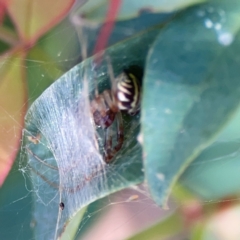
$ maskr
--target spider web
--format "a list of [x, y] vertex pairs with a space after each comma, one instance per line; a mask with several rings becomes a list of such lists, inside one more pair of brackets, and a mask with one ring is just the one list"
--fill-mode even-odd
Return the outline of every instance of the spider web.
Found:
[[[97, 199], [117, 190], [140, 181], [138, 176], [141, 171], [141, 149], [135, 137], [139, 129], [139, 114], [129, 121], [126, 116], [125, 129], [127, 133], [125, 137], [130, 139], [123, 145], [123, 149], [130, 149], [124, 152], [126, 162], [117, 161], [121, 156], [117, 156], [115, 164], [108, 165], [103, 161], [98, 149], [98, 143], [96, 139], [96, 131], [90, 110], [89, 99], [96, 86], [96, 79], [98, 79], [100, 88], [103, 81], [107, 76], [107, 72], [106, 67], [101, 67], [95, 70], [91, 61], [84, 62], [81, 66], [77, 66], [69, 72], [64, 75], [38, 98], [31, 107], [27, 115], [24, 133], [23, 160], [25, 152], [29, 159], [26, 165], [21, 160], [21, 169], [25, 176], [30, 178], [33, 185], [33, 191], [35, 194], [35, 206], [36, 235], [42, 238], [49, 238], [56, 239], [62, 232], [67, 220], [74, 215], [78, 209], [92, 202]], [[39, 228], [39, 219], [48, 221], [49, 224]], [[64, 211], [57, 207], [60, 203], [64, 203]], [[100, 140], [104, 138], [103, 131], [98, 136]]]
[[[119, 164], [121, 163], [108, 165], [104, 163], [98, 149], [96, 138], [96, 131], [93, 123], [89, 105], [89, 98], [87, 88], [86, 81], [80, 81], [84, 78], [78, 66], [66, 74], [57, 82], [47, 89], [33, 105], [28, 113], [26, 128], [24, 134], [29, 139], [39, 136], [39, 144], [27, 143], [26, 149], [28, 153], [29, 160], [25, 168], [24, 172], [30, 172], [30, 177], [39, 203], [36, 207], [40, 208], [44, 206], [50, 208], [52, 207], [56, 209], [55, 215], [57, 219], [52, 218], [56, 226], [55, 238], [60, 234], [67, 219], [75, 214], [77, 209], [98, 198], [102, 197], [108, 193], [124, 187], [130, 179], [134, 179], [141, 166], [134, 158], [140, 158], [141, 154], [140, 145], [131, 137], [127, 144], [132, 145], [126, 164]], [[139, 123], [134, 120], [127, 134], [137, 135], [133, 132], [139, 130]], [[65, 204], [64, 211], [58, 211], [57, 207], [61, 201]], [[41, 232], [48, 232], [48, 229], [39, 229], [37, 235], [41, 235]], [[129, 179], [124, 179], [122, 171], [125, 171], [124, 176], [128, 176]], [[50, 217], [48, 211], [46, 213], [46, 220]], [[98, 80], [103, 73], [102, 72], [97, 75]], [[129, 167], [135, 160], [134, 167]], [[50, 226], [46, 224], [46, 228]]]
[[[124, 178], [128, 169], [136, 160], [141, 155], [140, 146], [136, 141], [136, 137], [139, 130], [139, 115], [129, 121], [128, 116], [124, 116], [125, 139], [129, 139], [124, 144], [113, 165], [106, 165], [103, 161], [96, 145], [96, 130], [91, 118], [89, 103], [89, 94], [92, 95], [96, 86], [93, 79], [86, 81], [87, 76], [94, 76], [84, 69], [93, 69], [90, 61], [89, 66], [83, 65], [81, 71], [77, 68], [68, 75], [63, 76], [60, 82], [56, 83], [43, 94], [40, 99], [35, 102], [32, 109], [33, 115], [29, 118], [34, 120], [35, 125], [28, 124], [23, 132], [25, 138], [22, 147], [18, 172], [24, 176], [26, 193], [5, 206], [6, 208], [20, 202], [25, 204], [22, 209], [32, 202], [25, 202], [32, 193], [34, 197], [35, 212], [40, 212], [47, 207], [50, 211], [40, 220], [46, 222], [45, 228], [35, 234], [42, 240], [50, 231], [59, 234], [69, 216], [73, 216], [80, 205], [84, 206], [86, 202], [93, 202], [97, 199], [105, 196], [104, 192], [108, 193], [118, 190], [111, 185], [116, 184], [119, 188], [126, 186], [128, 179]], [[150, 199], [147, 189], [139, 185], [133, 189], [121, 192], [116, 195], [105, 197], [99, 204], [98, 210], [87, 210], [78, 231], [79, 235], [91, 219], [115, 205], [133, 206], [140, 205], [141, 211], [138, 207], [129, 218], [110, 230], [102, 236], [107, 238], [111, 233], [117, 234], [131, 221], [138, 218], [142, 211], [148, 211], [152, 208], [155, 212], [158, 207]], [[109, 87], [104, 79], [108, 77], [106, 68], [95, 70], [95, 75], [99, 80], [99, 89]], [[34, 229], [40, 218], [36, 213], [31, 223]], [[122, 34], [131, 35], [133, 31], [130, 27], [122, 29]], [[196, 170], [196, 175], [204, 162], [190, 166]], [[207, 204], [221, 202], [226, 200], [213, 200], [203, 202]], [[131, 154], [122, 164], [120, 157], [126, 155]], [[65, 206], [63, 211], [58, 206], [61, 201]], [[40, 136], [38, 145], [31, 142]], [[134, 167], [141, 171], [141, 162]], [[130, 171], [129, 177], [135, 178], [135, 173]], [[232, 198], [226, 201], [238, 201], [240, 198]], [[19, 227], [23, 231], [26, 223], [22, 223]], [[25, 162], [25, 155], [29, 155], [29, 162]], [[99, 137], [101, 142], [103, 132], [99, 132]], [[37, 159], [43, 160], [49, 165], [45, 165]], [[38, 66], [49, 63], [41, 61]], [[66, 59], [66, 63], [72, 62], [73, 59]], [[20, 210], [15, 210], [17, 215]], [[78, 78], [83, 79], [80, 83]], [[163, 214], [160, 209], [159, 215]], [[215, 160], [220, 162], [221, 158]], [[61, 55], [61, 51], [56, 54]], [[30, 182], [34, 182], [33, 187]], [[115, 70], [120, 71], [120, 68]]]

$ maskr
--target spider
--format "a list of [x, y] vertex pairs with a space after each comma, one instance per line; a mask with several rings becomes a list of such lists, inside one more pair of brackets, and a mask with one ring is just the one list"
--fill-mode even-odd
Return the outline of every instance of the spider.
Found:
[[[109, 75], [111, 82], [111, 89], [104, 90], [100, 95], [96, 89], [94, 99], [90, 102], [91, 110], [95, 124], [105, 130], [104, 143], [104, 147], [103, 158], [106, 163], [110, 163], [112, 159], [115, 155], [121, 148], [123, 144], [124, 136], [123, 121], [121, 111], [126, 112], [133, 116], [138, 112], [140, 108], [141, 90], [141, 86], [143, 74], [142, 69], [135, 65], [123, 70], [123, 72], [114, 79], [113, 71], [109, 66]], [[112, 139], [112, 131], [111, 126], [116, 118], [117, 124], [117, 143], [113, 148]]]

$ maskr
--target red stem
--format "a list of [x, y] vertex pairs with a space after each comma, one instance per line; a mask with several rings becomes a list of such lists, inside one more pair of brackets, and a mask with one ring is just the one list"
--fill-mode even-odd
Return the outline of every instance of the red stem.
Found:
[[[103, 50], [106, 46], [111, 33], [114, 26], [117, 15], [121, 5], [122, 0], [109, 0], [109, 3], [107, 13], [105, 18], [104, 23], [100, 31], [99, 37], [98, 37], [93, 54], [95, 54]], [[95, 60], [98, 65], [101, 62], [102, 58], [100, 57]]]

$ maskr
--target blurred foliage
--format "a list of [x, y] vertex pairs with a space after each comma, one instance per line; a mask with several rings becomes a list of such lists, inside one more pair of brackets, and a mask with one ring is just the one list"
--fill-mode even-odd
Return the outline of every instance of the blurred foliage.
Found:
[[[24, 117], [29, 104], [37, 97], [58, 77], [63, 73], [49, 53], [49, 51], [41, 49], [40, 44], [36, 41], [42, 42], [47, 40], [38, 39], [64, 18], [73, 4], [75, 0], [69, 0], [56, 4], [49, 5], [48, 1], [13, 0], [9, 1], [2, 0], [0, 6], [0, 14], [1, 26], [0, 28], [1, 70], [0, 101], [1, 105], [0, 114], [1, 133], [0, 148], [0, 185], [2, 185], [13, 163], [20, 145], [20, 140], [24, 122]], [[64, 45], [64, 41], [59, 41], [59, 53]], [[35, 72], [36, 67], [41, 72]], [[77, 37], [74, 41], [77, 42]]]
[[[194, 0], [148, 1], [122, 0], [122, 4], [108, 43], [107, 54], [110, 58], [115, 75], [130, 64], [136, 64], [144, 68], [145, 73], [144, 77], [141, 119], [124, 116], [125, 129], [127, 133], [123, 149], [112, 166], [104, 168], [107, 179], [107, 186], [102, 186], [102, 176], [93, 180], [99, 191], [92, 191], [86, 186], [87, 199], [80, 189], [70, 196], [76, 205], [68, 212], [68, 204], [61, 215], [58, 208], [59, 198], [46, 205], [38, 200], [48, 198], [45, 193], [59, 197], [59, 191], [51, 187], [52, 179], [58, 179], [58, 173], [53, 174], [39, 162], [25, 168], [25, 145], [31, 150], [29, 161], [34, 162], [36, 156], [61, 166], [56, 158], [59, 149], [55, 150], [49, 141], [54, 137], [44, 133], [40, 145], [29, 142], [29, 135], [21, 142], [27, 108], [32, 105], [27, 115], [26, 128], [24, 132], [36, 136], [42, 123], [49, 124], [50, 131], [60, 133], [62, 108], [57, 110], [60, 116], [57, 122], [52, 121], [50, 100], [65, 109], [69, 102], [76, 103], [83, 95], [83, 78], [79, 81], [76, 76], [88, 72], [90, 91], [94, 88], [94, 72], [91, 72], [95, 57], [85, 59], [82, 50], [86, 50], [88, 57], [92, 54], [105, 20], [110, 5], [104, 0], [90, 0], [81, 8], [83, 1], [78, 1], [79, 7], [70, 12], [74, 0], [48, 2], [44, 0], [1, 0], [0, 5], [0, 60], [1, 64], [0, 97], [0, 184], [1, 218], [0, 239], [38, 239], [51, 238], [65, 231], [62, 239], [74, 238], [84, 212], [83, 208], [94, 201], [111, 193], [143, 181], [147, 182], [153, 199], [161, 206], [167, 207], [168, 196], [173, 192], [173, 197], [179, 204], [179, 208], [169, 218], [129, 239], [150, 239], [185, 236], [191, 239], [218, 240], [218, 236], [227, 236], [230, 232], [223, 232], [218, 217], [239, 223], [239, 206], [232, 204], [237, 202], [240, 188], [239, 169], [239, 102], [240, 86], [238, 78], [240, 74], [239, 63], [240, 37], [239, 33], [240, 4], [239, 0], [218, 0], [200, 1]], [[107, 64], [103, 60], [97, 74], [101, 90], [108, 86]], [[81, 174], [83, 181], [93, 169], [90, 164]], [[233, 224], [231, 231], [232, 236], [238, 239], [238, 233]], [[61, 141], [67, 137], [62, 133], [53, 139]], [[40, 175], [34, 177], [37, 171], [31, 173], [30, 168], [40, 170]], [[41, 187], [36, 189], [36, 182], [28, 182], [34, 178], [38, 185], [41, 178]], [[142, 149], [135, 138], [140, 134]], [[73, 145], [66, 145], [65, 152], [71, 151]], [[84, 38], [87, 43], [86, 49], [82, 49]], [[56, 227], [59, 215], [63, 221]], [[82, 130], [82, 125], [69, 131]], [[66, 86], [65, 78], [71, 78], [67, 83], [73, 87]], [[45, 94], [40, 94], [52, 84]], [[68, 115], [69, 124], [72, 116]], [[65, 196], [62, 190], [61, 197]]]

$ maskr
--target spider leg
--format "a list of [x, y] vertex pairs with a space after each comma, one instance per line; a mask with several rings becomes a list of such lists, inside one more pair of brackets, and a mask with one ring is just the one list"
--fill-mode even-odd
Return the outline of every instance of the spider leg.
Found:
[[112, 158], [113, 157], [111, 153], [112, 152], [111, 148], [112, 150], [112, 131], [111, 127], [110, 127], [106, 129], [105, 136], [104, 148], [105, 152], [104, 153], [104, 158], [105, 162], [109, 163]]
[[[100, 95], [91, 101], [90, 106], [91, 104], [91, 113], [92, 111], [94, 121], [97, 126], [101, 126], [104, 129], [109, 126], [112, 122], [108, 123], [109, 114], [107, 113], [106, 109], [108, 109], [108, 107], [106, 105], [104, 98], [104, 92], [103, 95]], [[112, 117], [114, 121], [114, 117], [111, 116], [111, 121]]]
[[106, 102], [106, 106], [110, 106], [108, 107], [115, 113], [119, 111], [114, 97], [112, 93], [113, 92], [111, 92], [107, 90], [106, 89], [103, 93], [104, 97], [104, 99]]
[[96, 98], [99, 97], [98, 83], [96, 73], [94, 70], [94, 79], [95, 89], [94, 87], [95, 91], [94, 93]]
[[121, 112], [117, 112], [119, 113], [116, 113], [117, 127], [117, 143], [115, 147], [113, 149], [112, 146], [112, 131], [111, 127], [110, 127], [106, 129], [105, 142], [104, 146], [105, 152], [104, 159], [106, 163], [110, 163], [112, 159], [115, 155], [121, 148], [123, 144], [124, 137], [123, 130], [123, 123], [122, 116]]
[[109, 75], [112, 86], [113, 88], [114, 84], [114, 77], [115, 79], [113, 68], [111, 64], [110, 57], [108, 56], [105, 57], [107, 62], [107, 67], [108, 75]]
[[47, 163], [47, 162], [41, 159], [36, 155], [27, 147], [25, 148], [29, 155], [31, 155], [38, 161], [44, 165], [52, 169], [57, 170], [59, 169], [57, 167]]
[[123, 131], [124, 133], [123, 121], [121, 112], [119, 112], [116, 114], [117, 124], [117, 144], [114, 149], [115, 149], [115, 152], [118, 152], [121, 148], [123, 143], [124, 137]]

